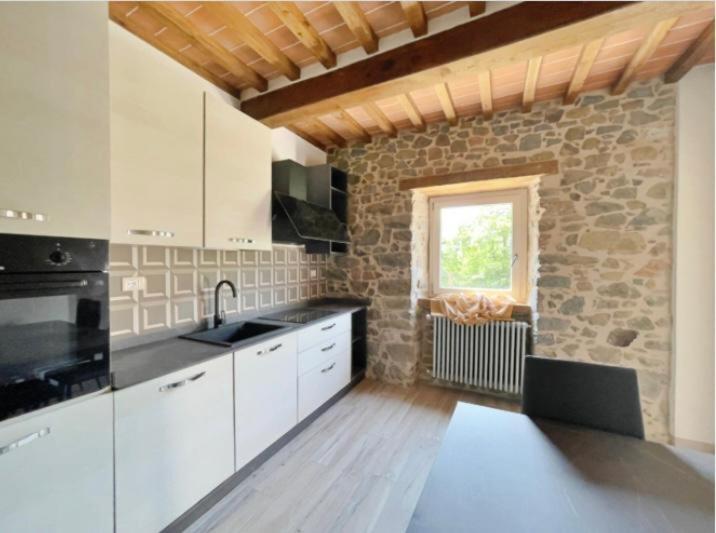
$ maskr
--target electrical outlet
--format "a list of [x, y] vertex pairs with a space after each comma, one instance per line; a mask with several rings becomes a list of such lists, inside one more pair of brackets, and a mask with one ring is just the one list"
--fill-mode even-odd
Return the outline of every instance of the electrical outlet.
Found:
[[311, 269], [310, 272], [310, 278], [312, 279], [316, 279], [317, 277], [317, 269]]
[[122, 279], [122, 290], [125, 292], [131, 292], [136, 291], [143, 290], [145, 285], [145, 277], [126, 277]]

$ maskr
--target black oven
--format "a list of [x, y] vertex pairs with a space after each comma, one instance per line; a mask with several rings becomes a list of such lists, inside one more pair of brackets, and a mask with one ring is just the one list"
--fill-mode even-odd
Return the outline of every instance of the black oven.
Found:
[[0, 235], [0, 421], [105, 388], [109, 385], [108, 241], [97, 240], [11, 235]]

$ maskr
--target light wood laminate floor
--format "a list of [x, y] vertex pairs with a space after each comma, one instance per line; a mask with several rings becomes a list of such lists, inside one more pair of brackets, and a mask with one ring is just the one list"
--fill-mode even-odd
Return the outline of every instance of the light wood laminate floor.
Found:
[[407, 388], [365, 380], [322, 415], [188, 529], [191, 533], [208, 532], [376, 532], [399, 533], [406, 529], [457, 401], [462, 401], [513, 410], [518, 407], [514, 403], [475, 394], [423, 385]]

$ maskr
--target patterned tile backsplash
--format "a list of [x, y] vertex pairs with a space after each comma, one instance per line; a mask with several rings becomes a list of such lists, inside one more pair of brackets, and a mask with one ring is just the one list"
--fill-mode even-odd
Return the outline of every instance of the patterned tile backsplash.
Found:
[[[110, 244], [110, 305], [111, 335], [113, 343], [136, 340], [140, 337], [158, 337], [175, 329], [186, 330], [195, 329], [214, 316], [214, 288], [219, 280], [228, 279], [236, 286], [239, 298], [233, 299], [229, 286], [222, 289], [222, 306], [230, 322], [240, 313], [247, 316], [326, 295], [326, 255], [307, 255], [301, 246], [274, 246], [271, 251], [235, 251]], [[124, 278], [144, 278], [144, 287], [140, 290], [122, 291]]]

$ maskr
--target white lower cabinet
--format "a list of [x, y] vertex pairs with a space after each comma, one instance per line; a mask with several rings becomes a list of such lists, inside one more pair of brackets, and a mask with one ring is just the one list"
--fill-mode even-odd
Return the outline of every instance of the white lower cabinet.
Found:
[[116, 456], [116, 529], [119, 533], [157, 532], [168, 525], [234, 473], [233, 354], [228, 354], [207, 362], [125, 389], [115, 392]]
[[299, 349], [298, 360], [299, 375], [298, 382], [298, 401], [299, 421], [303, 420], [343, 388], [350, 383], [351, 375], [351, 314], [342, 314], [303, 329], [298, 334]]
[[299, 377], [299, 421], [304, 419], [349, 383], [351, 369], [349, 352], [344, 352], [328, 358], [321, 364], [305, 374]]
[[104, 532], [110, 533], [113, 529], [113, 479], [112, 394], [104, 394], [86, 399], [16, 422], [0, 425], [0, 531], [16, 533], [31, 532], [55, 533]]
[[297, 424], [297, 354], [296, 333], [290, 333], [235, 352], [236, 444], [236, 469], [243, 467]]

